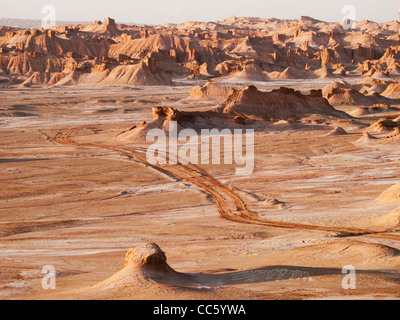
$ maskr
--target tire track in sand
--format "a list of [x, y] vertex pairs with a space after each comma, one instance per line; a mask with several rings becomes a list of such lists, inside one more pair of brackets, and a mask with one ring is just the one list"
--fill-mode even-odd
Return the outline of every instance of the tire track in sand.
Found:
[[72, 140], [71, 136], [82, 130], [93, 126], [81, 126], [62, 132], [58, 132], [52, 140], [59, 144], [80, 147], [99, 148], [113, 151], [128, 156], [136, 161], [151, 167], [165, 171], [175, 177], [193, 184], [202, 189], [212, 197], [216, 204], [218, 212], [222, 218], [239, 223], [260, 225], [277, 228], [288, 229], [310, 230], [332, 232], [337, 234], [342, 237], [366, 236], [376, 238], [400, 240], [400, 235], [396, 234], [389, 234], [394, 231], [383, 232], [365, 229], [326, 226], [295, 223], [271, 220], [259, 217], [257, 214], [249, 210], [243, 200], [234, 190], [223, 184], [211, 175], [205, 170], [196, 165], [184, 165], [180, 164], [174, 165], [169, 164], [157, 165], [152, 165], [148, 163], [145, 156], [146, 152], [146, 148], [138, 147], [132, 149], [95, 143], [79, 142]]

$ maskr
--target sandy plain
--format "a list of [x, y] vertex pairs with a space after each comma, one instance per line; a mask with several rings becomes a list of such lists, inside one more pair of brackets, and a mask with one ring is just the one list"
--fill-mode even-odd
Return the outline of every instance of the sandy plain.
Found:
[[[397, 229], [379, 225], [376, 221], [399, 207], [399, 202], [379, 203], [374, 201], [383, 191], [399, 182], [400, 149], [392, 144], [356, 143], [372, 121], [390, 113], [368, 115], [351, 122], [342, 122], [277, 125], [266, 121], [257, 121], [252, 126], [255, 130], [255, 172], [250, 176], [235, 176], [235, 166], [211, 165], [201, 167], [217, 181], [208, 180], [211, 190], [162, 170], [157, 170], [120, 151], [145, 146], [117, 139], [116, 135], [124, 129], [152, 119], [152, 106], [170, 106], [183, 111], [207, 110], [218, 102], [188, 100], [190, 89], [195, 85], [204, 83], [191, 80], [172, 87], [80, 86], [38, 90], [22, 89], [0, 91], [0, 191], [0, 299], [395, 299], [399, 298], [400, 262], [400, 235]], [[145, 285], [132, 281], [123, 286], [103, 287], [98, 285], [122, 269], [127, 250], [148, 243], [157, 243], [166, 254], [170, 266], [176, 271], [194, 276], [199, 285], [169, 281]], [[229, 190], [233, 191], [254, 215], [252, 219], [234, 221], [222, 217], [215, 199], [220, 194], [228, 206], [232, 206]], [[304, 91], [323, 88], [331, 80], [271, 81], [267, 83], [256, 83], [258, 89], [265, 91], [285, 86]], [[49, 264], [57, 270], [56, 290], [43, 290], [42, 285], [42, 268]], [[353, 265], [357, 272], [356, 290], [344, 290], [342, 267]], [[329, 132], [339, 125], [350, 134], [328, 136]], [[348, 229], [369, 230], [364, 234], [347, 234]], [[265, 220], [273, 223], [260, 223], [255, 216]], [[342, 107], [349, 113], [355, 107]]]

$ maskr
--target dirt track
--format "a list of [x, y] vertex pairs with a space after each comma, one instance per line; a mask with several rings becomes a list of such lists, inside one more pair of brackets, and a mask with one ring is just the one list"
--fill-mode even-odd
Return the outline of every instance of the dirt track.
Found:
[[316, 225], [282, 222], [261, 218], [255, 213], [249, 210], [241, 197], [236, 192], [213, 177], [205, 170], [196, 165], [150, 165], [143, 154], [147, 151], [144, 148], [138, 147], [134, 149], [129, 149], [120, 147], [91, 143], [84, 143], [74, 141], [71, 136], [90, 126], [81, 126], [62, 132], [57, 133], [53, 141], [60, 144], [81, 147], [99, 148], [114, 151], [128, 156], [136, 161], [165, 171], [178, 178], [191, 183], [199, 187], [212, 196], [217, 206], [217, 210], [222, 218], [239, 223], [260, 225], [277, 228], [307, 230], [324, 231], [336, 233], [340, 237], [347, 237], [366, 236], [370, 237], [396, 240], [400, 240], [400, 235], [393, 234], [393, 230], [382, 232], [366, 229], [334, 227]]

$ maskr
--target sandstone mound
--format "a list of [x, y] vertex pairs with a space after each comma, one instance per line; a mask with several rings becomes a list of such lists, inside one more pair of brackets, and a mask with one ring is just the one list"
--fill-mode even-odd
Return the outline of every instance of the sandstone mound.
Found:
[[67, 74], [61, 72], [51, 73], [45, 72], [47, 73], [39, 72], [34, 72], [27, 80], [22, 83], [22, 85], [27, 86], [34, 86], [47, 85], [51, 86], [62, 80], [63, 78], [67, 76]]
[[400, 183], [398, 184], [397, 184], [384, 191], [382, 194], [377, 197], [376, 201], [381, 203], [385, 203], [396, 202], [400, 201]]
[[400, 84], [398, 83], [391, 83], [381, 95], [388, 98], [395, 99], [399, 99], [400, 97]]
[[353, 117], [359, 117], [363, 116], [368, 115], [371, 113], [369, 108], [359, 107], [357, 107], [352, 111], [348, 113]]
[[393, 81], [381, 80], [375, 78], [377, 77], [367, 76], [357, 83], [362, 86], [362, 89], [360, 89], [360, 93], [364, 91], [368, 93], [372, 93], [376, 92], [377, 93], [382, 94]]
[[360, 91], [362, 93], [368, 95], [376, 95], [376, 96], [380, 95], [386, 90], [388, 85], [384, 84], [377, 84], [369, 87], [368, 86], [364, 86]]
[[365, 95], [356, 90], [356, 88], [343, 81], [338, 81], [324, 87], [323, 92], [323, 96], [328, 100], [331, 105], [336, 106], [370, 106], [379, 103], [386, 102], [386, 98], [380, 98], [374, 95], [370, 96]]
[[389, 77], [388, 78], [388, 74], [387, 72], [377, 71], [375, 72], [373, 72], [372, 77], [376, 79], [388, 79]]
[[283, 88], [269, 92], [262, 92], [253, 86], [248, 86], [241, 90], [232, 89], [223, 106], [223, 112], [227, 114], [253, 119], [276, 120], [300, 119], [315, 114], [322, 115], [328, 117], [347, 119], [351, 118], [348, 114], [334, 109], [321, 95], [317, 90], [310, 95], [304, 95], [297, 91], [287, 88]]
[[55, 83], [54, 86], [74, 85], [77, 85], [80, 81], [81, 77], [85, 75], [81, 72], [79, 71], [75, 71], [65, 76], [61, 79], [61, 80]]
[[344, 129], [340, 127], [336, 127], [336, 128], [327, 134], [327, 136], [333, 136], [342, 135], [346, 135], [348, 134]]
[[239, 80], [258, 81], [268, 81], [269, 78], [266, 72], [264, 72], [260, 66], [255, 64], [249, 64], [244, 66], [243, 70], [233, 74], [231, 78], [229, 79], [234, 80]]
[[197, 112], [183, 112], [170, 107], [155, 107], [152, 109], [154, 120], [148, 123], [144, 122], [138, 127], [133, 127], [119, 134], [118, 139], [125, 141], [133, 141], [144, 142], [153, 129], [161, 129], [167, 138], [171, 129], [175, 130], [179, 132], [184, 129], [192, 129], [199, 133], [201, 129], [228, 128], [236, 128], [238, 123], [244, 123], [244, 119], [240, 119], [230, 115], [222, 114], [212, 110], [211, 111]]
[[356, 108], [351, 112], [349, 114], [354, 117], [359, 117], [372, 114], [387, 112], [394, 111], [400, 111], [400, 110], [396, 108], [390, 107], [390, 105], [384, 104], [377, 104], [371, 107], [358, 107]]
[[136, 141], [145, 142], [150, 131], [156, 129], [164, 129], [165, 134], [167, 135], [168, 131], [164, 126], [165, 119], [161, 117], [157, 117], [159, 118], [156, 118], [152, 121], [148, 123], [144, 121], [138, 126], [133, 126], [125, 130], [117, 135], [117, 138], [123, 141]]
[[400, 117], [385, 117], [378, 120], [374, 121], [373, 121], [368, 129], [370, 131], [380, 133], [395, 133], [395, 130], [398, 130], [400, 127]]
[[[386, 215], [372, 219], [368, 224], [370, 227], [374, 227], [376, 229], [380, 229], [385, 231], [388, 230], [395, 230], [399, 228], [400, 226], [400, 207], [390, 213]], [[400, 188], [398, 185], [398, 197], [397, 201], [399, 201], [400, 199]]]
[[151, 289], [149, 290], [159, 289], [165, 286], [190, 286], [192, 279], [191, 275], [182, 274], [175, 271], [167, 264], [167, 259], [165, 253], [160, 249], [158, 245], [151, 243], [129, 250], [126, 255], [125, 262], [121, 270], [109, 278], [93, 287], [93, 290], [142, 290]]
[[308, 72], [304, 70], [300, 70], [292, 67], [288, 67], [282, 72], [273, 72], [268, 74], [268, 75], [271, 79], [280, 80], [305, 79], [316, 78], [317, 76], [313, 73]]
[[229, 93], [231, 89], [231, 87], [225, 86], [219, 86], [214, 84], [210, 82], [209, 81], [206, 85], [202, 86], [197, 86], [191, 89], [190, 93], [190, 97], [193, 98], [203, 98], [207, 99], [224, 100]]
[[355, 142], [357, 144], [369, 144], [374, 141], [378, 140], [379, 139], [373, 136], [367, 132], [364, 132], [362, 137]]
[[114, 84], [118, 84], [140, 86], [150, 86], [171, 85], [173, 84], [171, 78], [162, 72], [156, 71], [151, 70], [145, 63], [140, 63], [136, 65], [119, 66], [113, 69], [110, 73], [101, 83]]
[[370, 76], [367, 76], [358, 82], [358, 84], [367, 85], [373, 86], [374, 85], [386, 83], [385, 81], [379, 80], [374, 78]]
[[354, 89], [354, 87], [345, 81], [343, 80], [339, 80], [331, 83], [322, 88], [322, 96], [326, 98], [329, 94], [331, 92], [336, 89]]
[[63, 77], [60, 81], [55, 84], [55, 86], [85, 84], [96, 84], [98, 83], [114, 85], [150, 86], [156, 86], [173, 85], [171, 78], [166, 74], [158, 70], [152, 70], [144, 63], [142, 62], [134, 65], [124, 65], [118, 66], [111, 70], [100, 71], [98, 72], [87, 73], [79, 71], [75, 71]]

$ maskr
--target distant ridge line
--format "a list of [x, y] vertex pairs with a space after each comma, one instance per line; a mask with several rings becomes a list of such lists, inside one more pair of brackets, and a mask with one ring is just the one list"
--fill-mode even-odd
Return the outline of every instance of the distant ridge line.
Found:
[[[0, 18], [0, 26], [4, 26], [24, 29], [28, 29], [41, 28], [42, 26], [42, 21], [40, 20], [32, 19], [28, 19], [6, 18]], [[61, 21], [56, 21], [56, 25], [85, 25], [93, 23], [93, 21], [63, 21], [59, 20]], [[121, 22], [117, 22], [118, 24], [133, 25], [140, 25], [142, 24], [131, 23]]]

